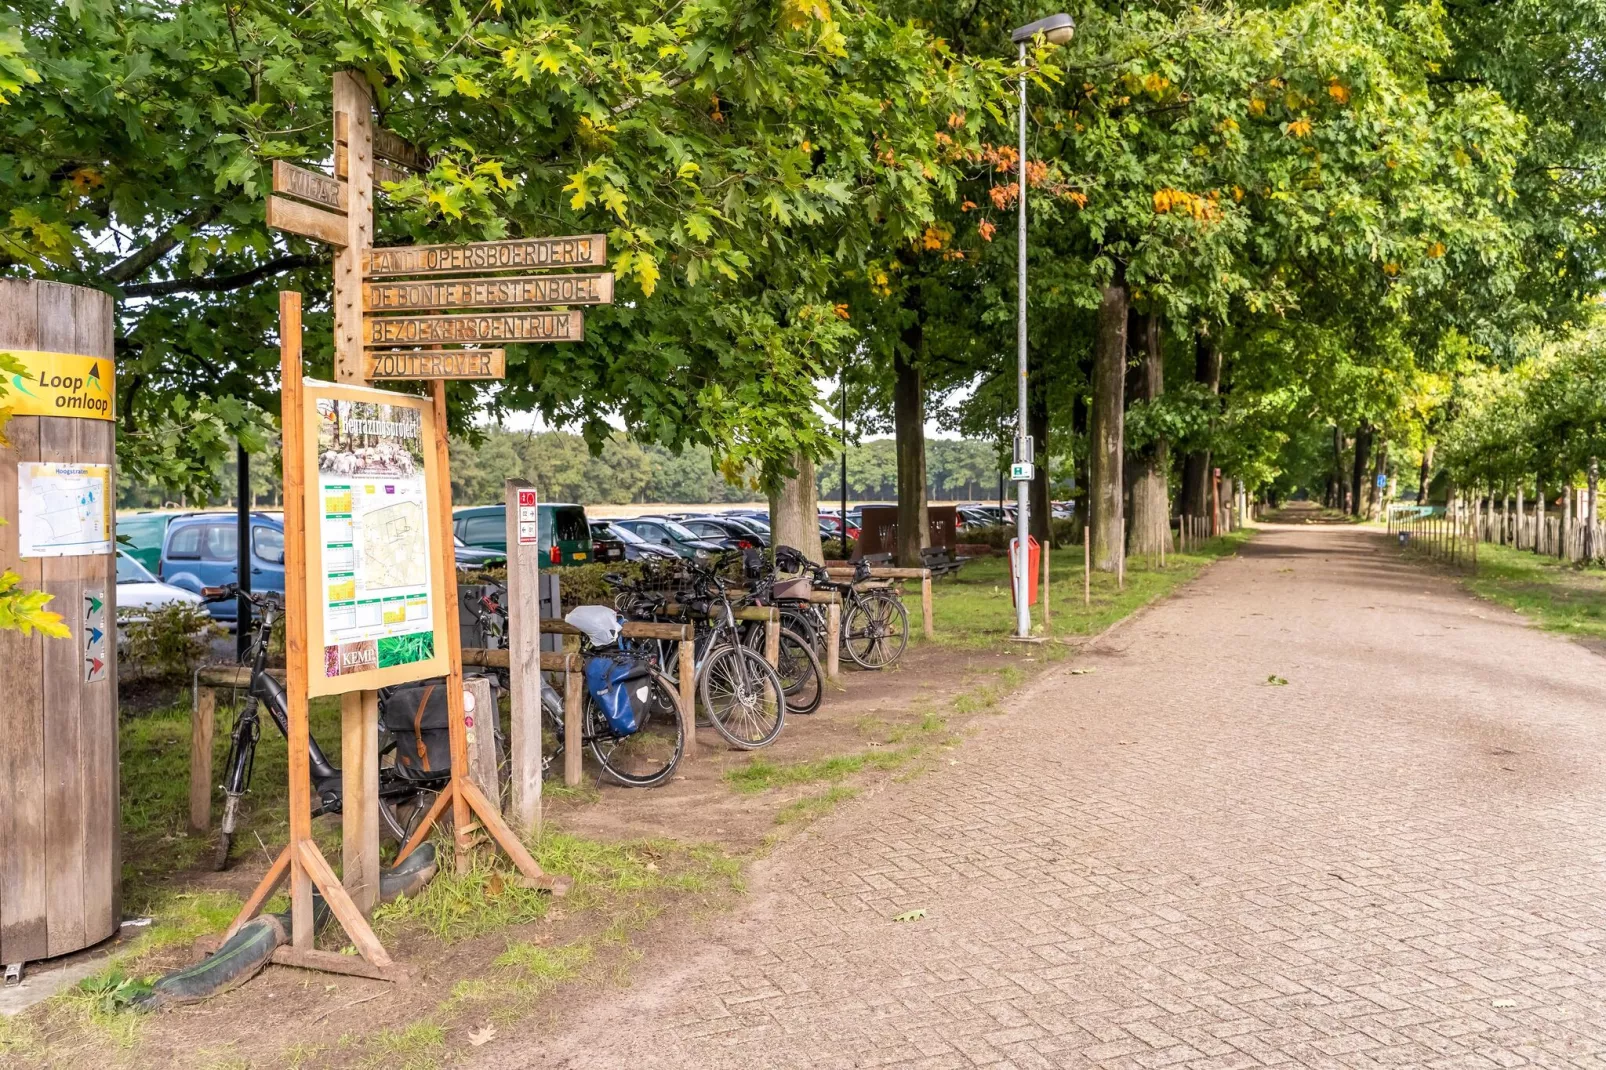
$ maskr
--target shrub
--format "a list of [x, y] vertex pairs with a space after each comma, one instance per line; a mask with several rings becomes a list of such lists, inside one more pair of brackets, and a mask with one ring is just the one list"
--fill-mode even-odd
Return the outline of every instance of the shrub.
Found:
[[119, 673], [134, 678], [161, 678], [188, 677], [209, 654], [212, 640], [226, 633], [201, 606], [187, 602], [173, 602], [158, 608], [120, 609], [118, 616]]

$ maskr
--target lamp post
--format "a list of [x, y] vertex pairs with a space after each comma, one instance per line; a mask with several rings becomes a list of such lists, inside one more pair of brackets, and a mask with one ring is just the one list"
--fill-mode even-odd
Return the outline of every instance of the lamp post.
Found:
[[1073, 37], [1075, 24], [1070, 14], [1058, 13], [1014, 29], [1010, 37], [1017, 46], [1021, 69], [1019, 110], [1018, 201], [1018, 250], [1017, 433], [1015, 438], [1012, 477], [1017, 483], [1017, 536], [1018, 558], [1015, 562], [1015, 596], [1018, 639], [1030, 638], [1029, 583], [1029, 489], [1034, 477], [1034, 444], [1028, 431], [1027, 276], [1027, 77], [1026, 66], [1028, 42], [1040, 35], [1051, 45], [1063, 45]]

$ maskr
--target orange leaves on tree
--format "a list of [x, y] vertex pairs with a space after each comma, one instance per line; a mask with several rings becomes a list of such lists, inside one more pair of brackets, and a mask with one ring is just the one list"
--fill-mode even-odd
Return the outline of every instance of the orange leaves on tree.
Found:
[[955, 113], [950, 113], [947, 119], [947, 125], [953, 129], [958, 129], [964, 127], [966, 119], [964, 112], [957, 112]]
[[1328, 83], [1327, 91], [1329, 96], [1338, 104], [1347, 104], [1350, 98], [1350, 90], [1335, 78]]
[[926, 251], [938, 251], [947, 245], [952, 236], [952, 228], [942, 223], [934, 223], [927, 226], [918, 242], [918, 247]]
[[845, 321], [850, 318], [849, 306], [845, 303], [837, 303], [834, 307], [834, 313], [840, 319]]
[[1263, 117], [1266, 113], [1266, 103], [1264, 99], [1257, 97], [1253, 97], [1249, 102], [1249, 110], [1252, 116]]
[[1313, 123], [1306, 117], [1287, 123], [1285, 130], [1286, 135], [1296, 138], [1302, 138], [1308, 136], [1313, 130]]
[[1202, 222], [1210, 222], [1219, 218], [1220, 212], [1215, 196], [1203, 197], [1185, 191], [1167, 187], [1156, 191], [1153, 195], [1154, 211], [1159, 214], [1174, 214], [1187, 215]]
[[1001, 210], [1013, 205], [1019, 196], [1019, 184], [1011, 181], [1011, 183], [990, 187], [989, 195], [995, 207]]
[[1383, 264], [1383, 271], [1385, 275], [1391, 278], [1397, 277], [1400, 273], [1401, 269], [1399, 264], [1391, 261]]
[[978, 225], [978, 233], [984, 241], [991, 241], [996, 231], [997, 227], [988, 220], [982, 219]]
[[1042, 185], [1048, 176], [1049, 170], [1048, 164], [1041, 160], [1028, 160], [1026, 168], [1026, 176], [1029, 187], [1037, 187]]
[[1427, 255], [1431, 258], [1435, 259], [1442, 258], [1447, 251], [1444, 243], [1436, 241], [1429, 245], [1427, 251]]
[[961, 207], [961, 212], [968, 212], [975, 209], [977, 206], [975, 202], [967, 199], [962, 202]]
[[1078, 209], [1085, 208], [1088, 202], [1088, 197], [1082, 192], [1073, 190], [1066, 195], [1068, 199], [1077, 205]]
[[711, 94], [711, 106], [710, 117], [714, 122], [724, 122], [724, 116], [721, 110], [721, 102], [718, 94]]

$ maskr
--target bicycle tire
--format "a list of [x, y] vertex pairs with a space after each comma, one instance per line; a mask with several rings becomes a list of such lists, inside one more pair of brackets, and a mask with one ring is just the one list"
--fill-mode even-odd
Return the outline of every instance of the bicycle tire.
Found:
[[[823, 701], [824, 672], [817, 654], [805, 638], [793, 629], [783, 626], [780, 631], [779, 649], [776, 670], [782, 681], [788, 713], [802, 715], [815, 713]], [[751, 649], [762, 652], [766, 636], [762, 625], [748, 633], [746, 641]]]
[[778, 674], [761, 655], [739, 642], [733, 641], [722, 644], [709, 652], [698, 678], [698, 696], [712, 726], [730, 744], [740, 749], [759, 749], [773, 742], [783, 727], [787, 707], [783, 685]]
[[[654, 668], [649, 671], [653, 690], [643, 722], [631, 736], [617, 738], [600, 734], [605, 721], [587, 694], [586, 720], [595, 728], [586, 741], [593, 757], [606, 774], [622, 785], [629, 787], [650, 787], [659, 785], [672, 778], [683, 754], [686, 734], [685, 714], [674, 682], [661, 670]], [[639, 753], [654, 742], [656, 753], [641, 757], [644, 767], [627, 770], [616, 755], [620, 747], [628, 747]], [[667, 758], [661, 766], [654, 767], [660, 759], [657, 755], [665, 752], [663, 744], [668, 744]], [[664, 722], [662, 734], [654, 731], [654, 722]]]
[[389, 795], [381, 788], [378, 810], [384, 830], [398, 847], [403, 846], [411, 837], [439, 793], [421, 785], [412, 794], [403, 796]]
[[853, 662], [863, 668], [874, 671], [886, 668], [899, 660], [907, 646], [909, 627], [907, 610], [899, 599], [885, 591], [872, 591], [856, 596], [844, 615], [842, 645]]

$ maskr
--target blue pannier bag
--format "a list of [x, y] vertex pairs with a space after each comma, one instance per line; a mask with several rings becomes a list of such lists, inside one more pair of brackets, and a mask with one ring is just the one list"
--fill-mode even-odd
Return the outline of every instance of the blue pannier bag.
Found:
[[595, 654], [586, 661], [585, 676], [589, 692], [606, 719], [612, 732], [617, 736], [627, 736], [637, 732], [645, 721], [650, 708], [650, 664], [631, 654]]

